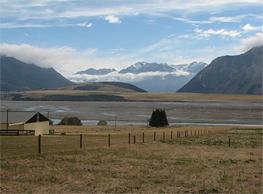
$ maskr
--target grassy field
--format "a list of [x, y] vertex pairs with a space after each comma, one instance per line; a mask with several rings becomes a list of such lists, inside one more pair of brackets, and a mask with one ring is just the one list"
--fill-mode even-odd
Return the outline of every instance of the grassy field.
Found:
[[188, 93], [149, 93], [133, 92], [129, 92], [121, 91], [123, 92], [111, 91], [96, 91], [74, 90], [40, 90], [38, 91], [14, 92], [12, 93], [4, 94], [2, 98], [7, 99], [13, 98], [16, 100], [44, 100], [71, 101], [69, 100], [76, 101], [108, 101], [143, 101], [166, 102], [189, 101], [193, 102], [198, 101], [207, 102], [211, 102], [215, 101], [220, 102], [262, 102], [262, 95], [250, 95], [218, 94], [210, 94]]
[[[199, 126], [175, 127], [162, 129], [158, 129], [129, 126], [107, 127], [74, 127], [56, 126], [54, 128], [57, 134], [66, 133], [67, 135], [42, 136], [42, 154], [37, 154], [37, 137], [1, 137], [1, 193], [112, 193], [263, 193], [262, 170], [262, 149], [263, 145], [262, 141], [263, 133], [262, 129]], [[128, 144], [128, 132], [136, 136], [136, 144]], [[84, 134], [83, 148], [79, 149], [79, 133]], [[111, 134], [111, 147], [107, 145], [107, 134]], [[157, 132], [156, 141], [153, 141], [153, 132]], [[145, 135], [145, 143], [142, 143], [142, 135], [143, 131]], [[228, 136], [231, 140], [231, 146], [228, 148]], [[188, 137], [184, 137], [185, 130], [188, 130]], [[181, 134], [181, 138], [176, 137], [178, 130]], [[198, 130], [200, 134], [193, 137]], [[171, 130], [174, 134], [171, 140]], [[205, 134], [205, 130], [211, 132]], [[165, 139], [162, 138], [165, 131]], [[192, 130], [192, 138], [190, 135]]]

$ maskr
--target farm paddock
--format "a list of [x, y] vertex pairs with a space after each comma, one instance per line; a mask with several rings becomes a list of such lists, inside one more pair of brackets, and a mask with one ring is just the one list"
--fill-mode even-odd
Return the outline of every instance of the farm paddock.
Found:
[[[191, 127], [185, 127], [161, 129], [121, 128], [107, 130], [102, 128], [96, 128], [90, 131], [82, 127], [71, 129], [77, 134], [82, 131], [84, 135], [83, 149], [79, 148], [78, 140], [79, 136], [75, 135], [59, 135], [43, 137], [43, 154], [37, 154], [36, 144], [37, 140], [35, 136], [13, 137], [1, 137], [1, 193], [85, 193], [89, 192], [96, 193], [214, 193], [262, 193], [263, 189], [262, 182], [262, 129], [227, 127], [201, 127], [205, 129], [214, 130], [212, 133], [196, 137], [169, 138], [170, 130], [198, 130], [198, 127]], [[136, 145], [127, 143], [127, 134], [130, 130], [137, 138]], [[112, 146], [108, 147], [105, 137], [108, 133], [112, 133]], [[70, 128], [60, 127], [54, 131], [70, 133]], [[152, 142], [152, 131], [157, 131], [157, 140]], [[145, 143], [141, 143], [141, 132], [145, 132]], [[162, 134], [165, 130], [167, 138], [163, 141]], [[228, 145], [228, 137], [231, 137], [231, 146]]]

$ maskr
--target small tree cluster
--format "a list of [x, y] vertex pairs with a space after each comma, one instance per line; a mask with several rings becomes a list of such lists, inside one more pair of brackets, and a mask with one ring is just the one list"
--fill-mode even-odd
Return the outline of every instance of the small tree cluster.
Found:
[[149, 125], [153, 127], [161, 127], [168, 126], [169, 124], [167, 118], [166, 113], [164, 109], [155, 109], [152, 113], [151, 117], [149, 121]]
[[107, 121], [103, 120], [100, 120], [97, 124], [97, 125], [102, 126], [106, 126], [107, 125]]
[[65, 117], [60, 121], [59, 125], [70, 125], [81, 126], [82, 124], [81, 120], [79, 118], [75, 117]]

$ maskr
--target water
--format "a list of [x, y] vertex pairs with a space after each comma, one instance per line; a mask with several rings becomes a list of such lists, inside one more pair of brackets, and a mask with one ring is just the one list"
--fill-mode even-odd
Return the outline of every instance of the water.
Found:
[[43, 112], [46, 116], [48, 111], [51, 119], [56, 123], [60, 121], [60, 119], [66, 116], [77, 116], [82, 120], [84, 124], [91, 125], [97, 124], [98, 120], [106, 120], [110, 124], [114, 125], [116, 119], [118, 124], [127, 124], [146, 125], [154, 108], [165, 108], [170, 124], [179, 123], [196, 123], [219, 124], [244, 124], [255, 125], [262, 124], [263, 105], [259, 103], [222, 102], [80, 102], [50, 101], [1, 101], [1, 109], [5, 109], [8, 108], [12, 110], [33, 111]]

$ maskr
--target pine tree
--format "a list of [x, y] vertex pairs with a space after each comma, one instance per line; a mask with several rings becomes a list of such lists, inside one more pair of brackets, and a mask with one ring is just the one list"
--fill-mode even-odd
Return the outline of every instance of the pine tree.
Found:
[[166, 113], [164, 109], [157, 109], [153, 110], [151, 117], [149, 121], [149, 125], [153, 127], [163, 127], [169, 125], [167, 118], [167, 117]]

